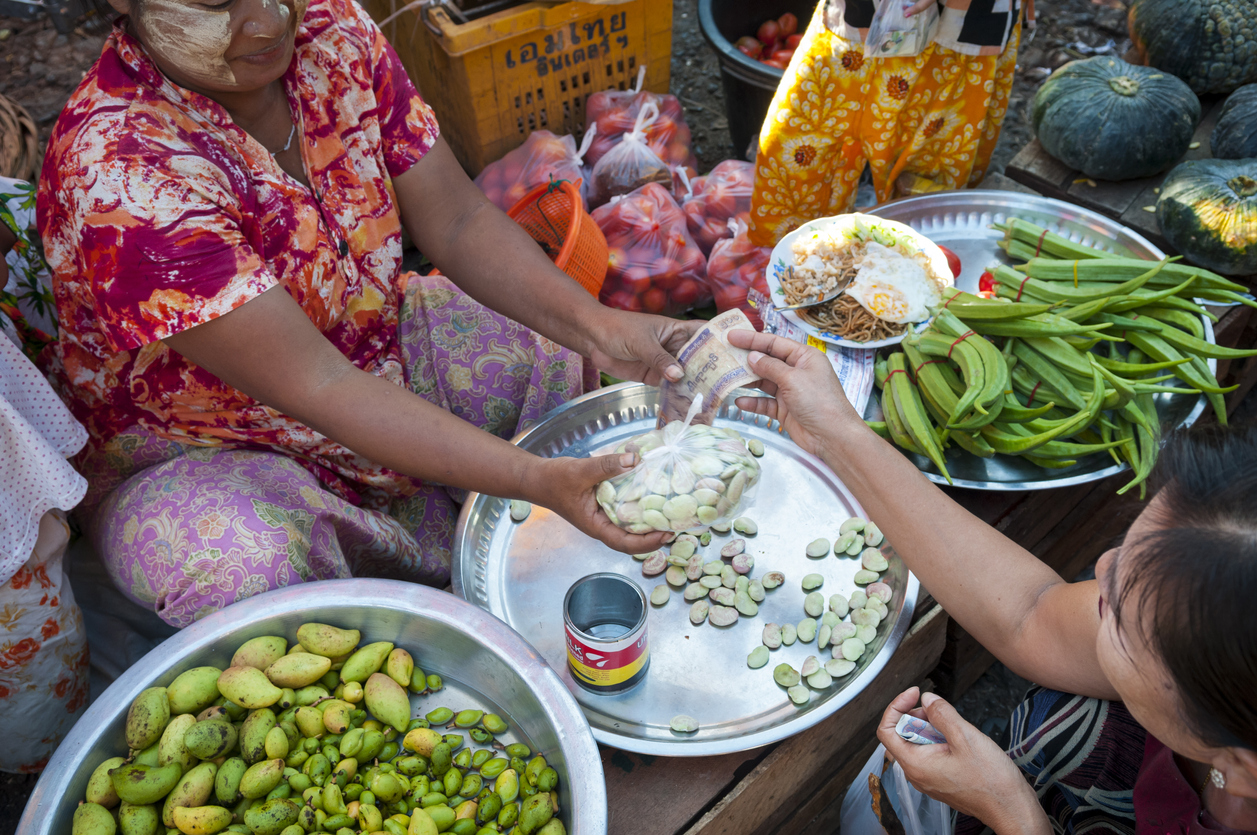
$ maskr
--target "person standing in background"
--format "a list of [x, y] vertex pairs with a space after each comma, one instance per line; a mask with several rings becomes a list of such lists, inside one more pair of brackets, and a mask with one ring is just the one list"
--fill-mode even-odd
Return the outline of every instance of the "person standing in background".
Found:
[[865, 44], [872, 23], [883, 3], [902, 0], [821, 0], [773, 98], [759, 138], [748, 236], [758, 246], [772, 246], [786, 234], [811, 219], [853, 211], [861, 174], [868, 165], [879, 204], [896, 196], [972, 186], [983, 180], [1008, 107], [1024, 11], [1033, 27], [1033, 2], [1023, 7], [1023, 0], [920, 0], [904, 9], [904, 17], [927, 16], [919, 19], [927, 44], [916, 54], [882, 58], [866, 53]]

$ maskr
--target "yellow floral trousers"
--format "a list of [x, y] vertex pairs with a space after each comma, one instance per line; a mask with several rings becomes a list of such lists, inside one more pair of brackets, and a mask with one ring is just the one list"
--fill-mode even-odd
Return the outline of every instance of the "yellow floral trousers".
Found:
[[760, 134], [748, 236], [759, 246], [772, 246], [786, 234], [809, 220], [852, 211], [860, 176], [868, 163], [879, 204], [901, 194], [976, 186], [984, 177], [1006, 113], [1015, 69], [1020, 27], [1016, 27], [1002, 55], [969, 56], [932, 44], [917, 57], [866, 59], [861, 43], [842, 38], [825, 27], [825, 0], [821, 2], [778, 88]]

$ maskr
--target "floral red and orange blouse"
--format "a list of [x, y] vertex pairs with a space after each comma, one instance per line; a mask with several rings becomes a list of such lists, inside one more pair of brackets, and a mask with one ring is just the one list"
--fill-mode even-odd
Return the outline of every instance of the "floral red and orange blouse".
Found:
[[296, 35], [295, 55], [282, 81], [291, 107], [310, 189], [286, 174], [264, 147], [237, 126], [221, 105], [165, 79], [121, 20], [58, 120], [44, 163], [38, 200], [39, 225], [53, 279], [61, 332], [53, 365], [75, 414], [87, 427], [96, 449], [124, 430], [136, 427], [173, 441], [278, 450], [353, 481], [409, 494], [412, 481], [361, 458], [305, 426], [239, 392], [167, 348], [159, 340], [227, 313], [279, 283], [284, 285], [319, 329], [359, 368], [401, 385], [403, 375], [397, 336], [401, 273], [402, 228], [392, 181], [424, 156], [438, 138], [438, 125], [378, 27], [353, 0], [312, 0]]

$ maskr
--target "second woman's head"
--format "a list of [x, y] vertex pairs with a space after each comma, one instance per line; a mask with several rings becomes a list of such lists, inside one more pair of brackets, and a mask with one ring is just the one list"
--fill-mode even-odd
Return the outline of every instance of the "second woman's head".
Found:
[[140, 40], [149, 56], [165, 75], [179, 85], [204, 94], [247, 93], [264, 87], [282, 76], [292, 58], [295, 34], [308, 4], [307, 0], [146, 0], [109, 0], [116, 11], [130, 15], [130, 31]]
[[1101, 665], [1135, 719], [1176, 753], [1219, 769], [1231, 794], [1257, 799], [1257, 427], [1230, 430], [1214, 429], [1177, 436], [1166, 446], [1156, 471], [1162, 487], [1130, 529], [1121, 546], [1103, 555], [1097, 568], [1101, 597], [1101, 626], [1096, 647]]

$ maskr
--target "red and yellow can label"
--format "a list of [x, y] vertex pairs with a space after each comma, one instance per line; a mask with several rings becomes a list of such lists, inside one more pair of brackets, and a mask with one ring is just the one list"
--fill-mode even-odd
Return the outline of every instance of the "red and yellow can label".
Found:
[[574, 678], [582, 685], [594, 690], [620, 690], [632, 685], [648, 664], [649, 656], [647, 636], [644, 626], [641, 631], [627, 636], [619, 641], [588, 643], [569, 626], [565, 624], [568, 666]]

